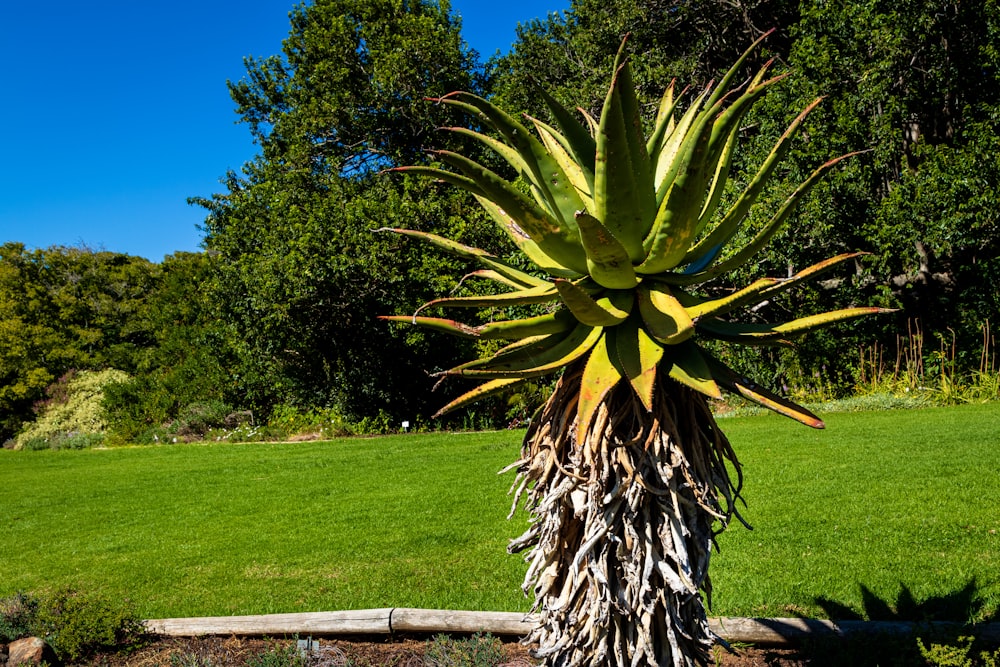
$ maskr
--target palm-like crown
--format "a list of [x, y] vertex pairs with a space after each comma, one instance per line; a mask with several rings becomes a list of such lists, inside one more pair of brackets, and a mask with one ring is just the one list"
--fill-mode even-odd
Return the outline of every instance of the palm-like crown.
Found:
[[777, 324], [740, 323], [729, 318], [735, 310], [756, 304], [861, 253], [842, 254], [814, 265], [787, 279], [763, 278], [720, 299], [699, 295], [697, 286], [746, 264], [788, 219], [794, 207], [843, 156], [820, 166], [792, 193], [746, 246], [728, 248], [817, 99], [791, 123], [741, 194], [724, 210], [720, 209], [743, 117], [763, 93], [785, 76], [768, 77], [769, 61], [743, 89], [730, 89], [731, 82], [759, 39], [713, 88], [706, 88], [677, 120], [673, 82], [664, 94], [650, 136], [644, 138], [639, 108], [624, 42], [614, 62], [614, 76], [598, 121], [581, 110], [583, 123], [544, 91], [540, 91], [558, 127], [527, 117], [537, 134], [483, 98], [462, 91], [439, 100], [467, 112], [500, 135], [496, 138], [463, 128], [448, 128], [476, 138], [508, 162], [528, 186], [529, 194], [481, 164], [454, 152], [439, 151], [439, 159], [455, 171], [421, 165], [398, 169], [438, 178], [470, 192], [546, 279], [521, 270], [484, 251], [428, 233], [402, 229], [388, 230], [423, 239], [453, 254], [478, 261], [484, 267], [476, 274], [494, 280], [509, 290], [492, 296], [441, 298], [423, 307], [484, 307], [550, 303], [556, 306], [541, 316], [471, 326], [449, 319], [419, 316], [388, 316], [383, 319], [410, 322], [467, 337], [515, 341], [487, 358], [465, 363], [444, 373], [487, 381], [440, 409], [438, 416], [511, 386], [585, 360], [578, 405], [577, 440], [582, 441], [602, 400], [618, 382], [629, 381], [640, 401], [651, 410], [656, 374], [661, 372], [711, 398], [721, 398], [722, 388], [818, 429], [824, 425], [815, 415], [742, 377], [698, 344], [698, 337], [743, 344], [775, 344], [829, 323], [883, 311], [869, 307], [841, 309]]

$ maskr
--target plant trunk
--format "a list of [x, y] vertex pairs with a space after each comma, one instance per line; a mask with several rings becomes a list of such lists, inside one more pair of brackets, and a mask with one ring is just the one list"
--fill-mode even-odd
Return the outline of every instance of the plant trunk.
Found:
[[532, 520], [531, 528], [508, 546], [512, 553], [528, 549], [529, 567], [523, 587], [526, 593], [533, 592], [540, 623], [524, 641], [540, 644], [536, 654], [550, 667], [708, 664], [716, 637], [709, 628], [702, 593], [710, 604], [709, 556], [715, 537], [736, 513], [742, 479], [739, 462], [701, 395], [659, 373], [652, 412], [645, 409], [627, 382], [620, 382], [604, 400], [585, 442], [576, 443], [575, 430], [582, 363], [569, 367], [525, 436], [514, 492], [515, 509], [522, 495]]

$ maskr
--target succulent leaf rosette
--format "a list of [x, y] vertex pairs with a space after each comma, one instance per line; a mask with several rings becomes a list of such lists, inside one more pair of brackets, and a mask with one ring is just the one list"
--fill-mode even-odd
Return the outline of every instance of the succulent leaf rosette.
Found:
[[451, 151], [436, 152], [440, 160], [454, 170], [417, 165], [398, 169], [441, 179], [471, 193], [545, 278], [524, 272], [486, 252], [429, 233], [400, 229], [390, 231], [421, 238], [453, 254], [476, 260], [485, 268], [477, 274], [495, 281], [506, 290], [492, 297], [441, 298], [422, 307], [482, 307], [550, 303], [559, 305], [543, 316], [472, 326], [438, 317], [389, 316], [384, 319], [413, 323], [461, 336], [515, 341], [490, 357], [461, 365], [444, 373], [487, 381], [439, 410], [438, 416], [532, 378], [554, 373], [578, 360], [587, 360], [579, 399], [577, 433], [582, 442], [600, 401], [618, 382], [628, 382], [649, 409], [658, 372], [711, 398], [720, 398], [724, 389], [818, 429], [824, 423], [809, 411], [776, 395], [733, 371], [698, 344], [700, 338], [749, 345], [772, 345], [835, 322], [882, 311], [872, 307], [848, 308], [773, 324], [741, 323], [730, 318], [738, 309], [756, 304], [861, 254], [845, 253], [809, 267], [788, 278], [762, 278], [724, 297], [712, 299], [697, 292], [700, 285], [745, 265], [774, 235], [813, 186], [846, 155], [821, 165], [791, 194], [747, 245], [730, 250], [730, 245], [817, 99], [791, 123], [739, 197], [725, 211], [719, 209], [744, 116], [758, 98], [785, 76], [768, 77], [769, 61], [743, 89], [729, 89], [752, 46], [714, 88], [704, 90], [678, 119], [673, 83], [664, 93], [651, 135], [643, 137], [640, 110], [623, 44], [615, 60], [613, 80], [598, 121], [581, 110], [582, 121], [541, 90], [557, 126], [527, 117], [535, 132], [485, 99], [461, 91], [439, 100], [469, 113], [499, 136], [494, 137], [463, 128], [448, 128], [474, 137], [503, 157], [529, 186], [530, 195], [477, 162]]

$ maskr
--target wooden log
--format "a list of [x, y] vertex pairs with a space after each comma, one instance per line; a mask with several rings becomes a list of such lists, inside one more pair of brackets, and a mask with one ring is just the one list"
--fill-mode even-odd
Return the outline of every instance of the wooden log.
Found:
[[170, 636], [246, 635], [251, 636], [274, 635], [338, 635], [391, 634], [390, 622], [391, 608], [382, 609], [244, 616], [158, 619], [145, 621], [146, 628], [152, 633]]
[[[463, 633], [487, 632], [494, 635], [517, 637], [526, 635], [534, 622], [535, 616], [514, 612], [483, 612], [402, 608], [246, 616], [160, 619], [144, 621], [151, 633], [168, 636], [256, 636], [309, 635], [313, 636]], [[912, 634], [930, 630], [959, 630], [992, 643], [1000, 643], [1000, 623], [990, 623], [966, 628], [962, 624], [943, 622], [836, 621], [795, 618], [750, 618], [725, 617], [709, 619], [710, 629], [727, 641], [767, 645], [785, 645], [798, 643], [807, 638], [842, 637], [864, 634]]]
[[922, 631], [961, 631], [992, 643], [1000, 643], [1000, 623], [989, 623], [976, 626], [966, 626], [960, 623], [948, 622], [868, 621], [853, 620], [839, 621], [797, 618], [753, 618], [726, 617], [709, 619], [710, 628], [728, 642], [742, 642], [763, 645], [781, 645], [798, 643], [807, 638], [812, 639], [824, 637], [844, 637], [865, 634], [900, 635], [918, 634]]
[[509, 612], [480, 612], [449, 610], [437, 610], [406, 608], [397, 608], [392, 611], [391, 620], [391, 628], [393, 632], [410, 633], [425, 633], [446, 632], [467, 633], [486, 632], [496, 635], [509, 635], [522, 636], [530, 632], [534, 618], [523, 613]]

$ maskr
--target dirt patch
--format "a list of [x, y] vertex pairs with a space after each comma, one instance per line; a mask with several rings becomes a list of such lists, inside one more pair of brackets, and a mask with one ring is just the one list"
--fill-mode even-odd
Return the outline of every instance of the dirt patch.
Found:
[[[96, 656], [88, 665], [107, 667], [218, 667], [223, 666], [244, 667], [262, 664], [261, 656], [268, 654], [292, 654], [296, 649], [296, 640], [284, 640], [209, 637], [205, 638], [163, 638], [157, 639], [128, 654], [107, 654]], [[362, 640], [320, 639], [319, 651], [310, 657], [307, 667], [423, 667], [430, 664], [427, 658], [428, 639]], [[724, 667], [799, 667], [810, 664], [797, 650], [739, 647], [732, 654], [717, 648], [716, 655], [717, 664]], [[541, 662], [530, 657], [529, 648], [513, 641], [502, 643], [503, 661], [499, 667], [534, 667]], [[274, 660], [263, 664], [275, 665]]]

